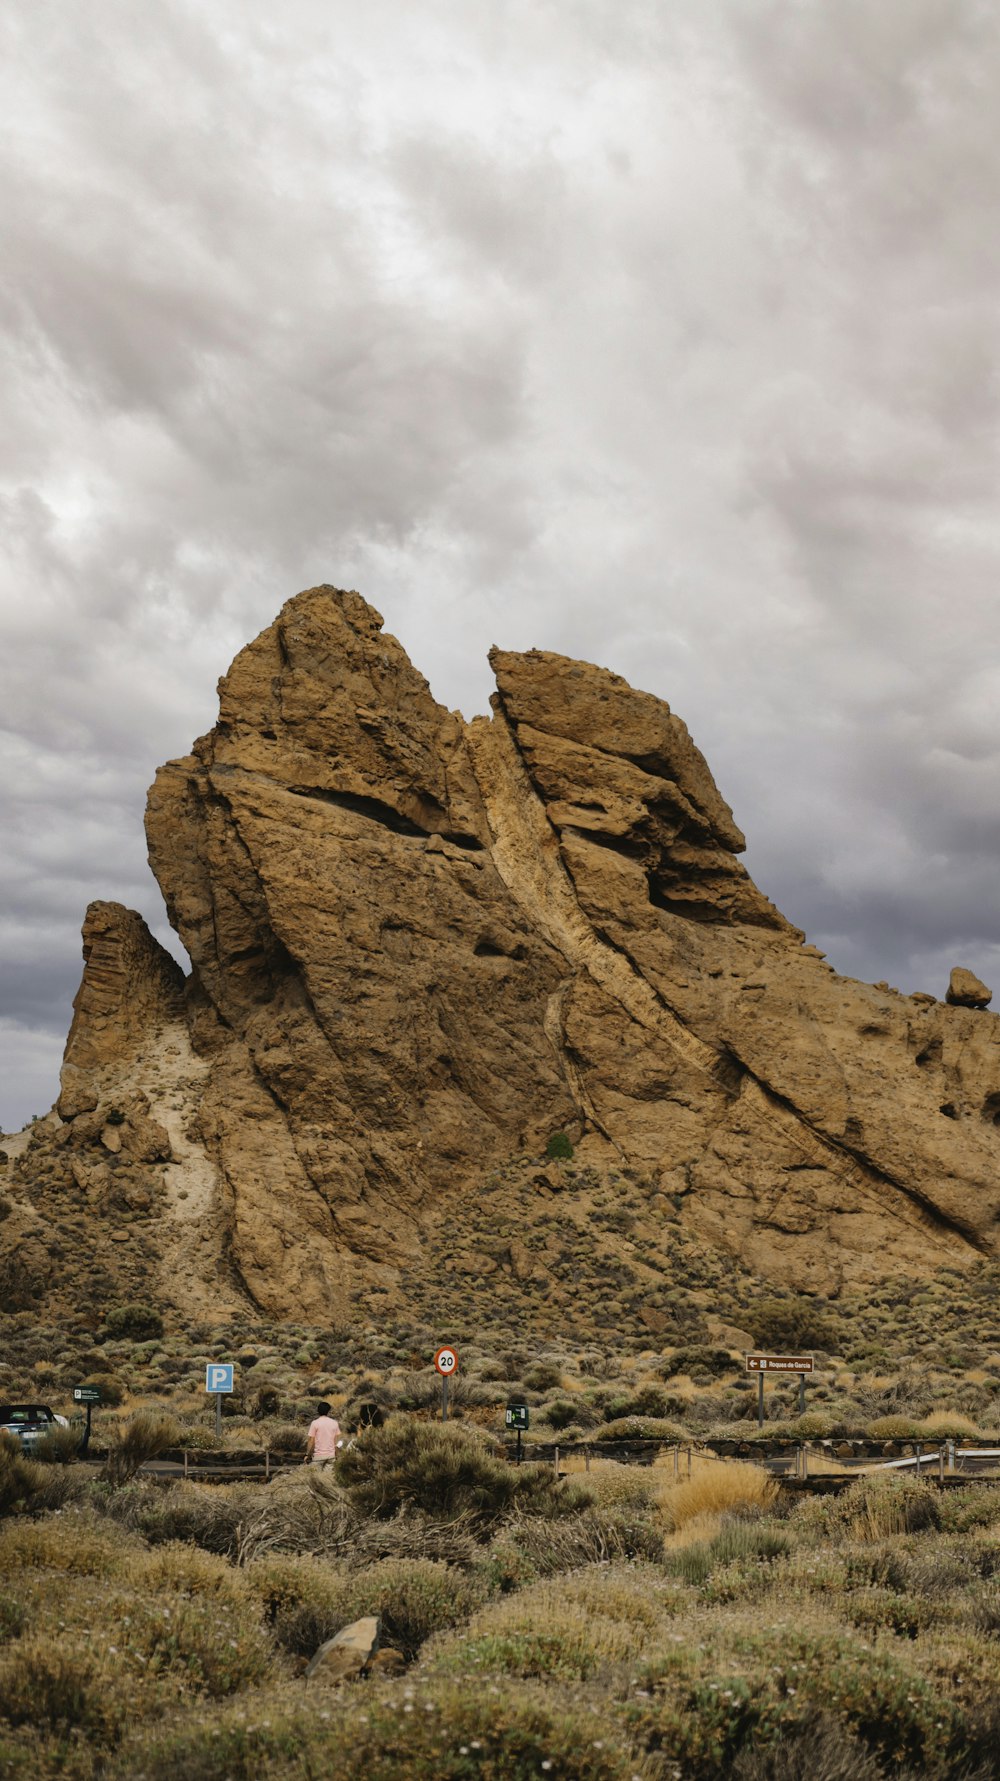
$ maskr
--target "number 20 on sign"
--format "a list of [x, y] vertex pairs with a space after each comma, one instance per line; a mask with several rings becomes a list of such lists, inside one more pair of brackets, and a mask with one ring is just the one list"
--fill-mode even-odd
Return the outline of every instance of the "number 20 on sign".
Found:
[[448, 1379], [457, 1372], [458, 1362], [457, 1352], [452, 1347], [442, 1346], [436, 1353], [434, 1357], [434, 1364], [442, 1379], [442, 1421], [447, 1421], [448, 1395]]

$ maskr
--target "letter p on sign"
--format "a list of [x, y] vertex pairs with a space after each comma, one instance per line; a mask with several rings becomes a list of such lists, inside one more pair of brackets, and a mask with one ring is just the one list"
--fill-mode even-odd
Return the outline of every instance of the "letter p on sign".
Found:
[[228, 1394], [233, 1391], [233, 1382], [234, 1368], [232, 1364], [216, 1364], [206, 1365], [206, 1392]]

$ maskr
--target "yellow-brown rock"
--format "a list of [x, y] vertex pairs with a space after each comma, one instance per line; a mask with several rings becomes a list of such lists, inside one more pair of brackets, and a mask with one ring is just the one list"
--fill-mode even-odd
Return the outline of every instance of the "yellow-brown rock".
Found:
[[[146, 934], [102, 904], [88, 914], [85, 973], [68, 1046], [59, 1111], [72, 1122], [78, 1190], [99, 1201], [124, 1161], [163, 1173], [176, 1277], [204, 1283], [224, 1253], [232, 1287], [275, 1316], [335, 1319], [419, 1264], [444, 1206], [458, 1225], [492, 1169], [530, 1158], [527, 1228], [485, 1259], [526, 1286], [560, 1275], [559, 1250], [529, 1228], [570, 1191], [539, 1176], [546, 1139], [566, 1130], [593, 1167], [629, 1167], [650, 1181], [650, 1217], [673, 1218], [762, 1274], [808, 1290], [996, 1254], [1000, 1207], [1000, 1023], [991, 1014], [840, 978], [755, 886], [738, 859], [744, 840], [685, 727], [661, 701], [599, 668], [543, 652], [494, 652], [494, 716], [467, 723], [443, 708], [361, 596], [321, 586], [298, 596], [238, 658], [221, 684], [217, 727], [158, 774], [146, 817], [151, 862], [193, 969], [185, 992]], [[135, 1068], [127, 1080], [148, 1104], [125, 1100], [109, 1127], [108, 1060], [137, 1052], [156, 1023], [174, 1035], [173, 1099]], [[170, 1182], [180, 1169], [224, 1233], [214, 1259], [200, 1253]]]
[[946, 1000], [949, 1005], [985, 1010], [992, 998], [992, 992], [973, 972], [963, 967], [956, 967], [951, 970]]

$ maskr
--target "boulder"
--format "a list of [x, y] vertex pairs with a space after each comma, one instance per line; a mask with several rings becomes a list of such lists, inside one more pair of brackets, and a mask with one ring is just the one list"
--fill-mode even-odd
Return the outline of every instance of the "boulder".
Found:
[[986, 1009], [991, 1000], [993, 992], [970, 969], [956, 966], [952, 969], [946, 999], [948, 1005], [972, 1009]]
[[319, 1647], [306, 1667], [305, 1680], [317, 1677], [324, 1681], [339, 1681], [352, 1679], [364, 1673], [378, 1649], [380, 1629], [380, 1617], [373, 1616], [363, 1618], [344, 1627]]

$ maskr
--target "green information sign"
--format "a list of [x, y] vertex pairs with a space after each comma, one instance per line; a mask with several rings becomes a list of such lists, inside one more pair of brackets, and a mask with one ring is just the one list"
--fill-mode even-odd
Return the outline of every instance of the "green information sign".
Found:
[[525, 1431], [529, 1426], [529, 1406], [524, 1403], [511, 1403], [506, 1407], [505, 1416], [506, 1427]]
[[78, 1386], [73, 1389], [73, 1397], [75, 1402], [88, 1405], [93, 1404], [99, 1404], [101, 1400], [100, 1388], [95, 1386]]

